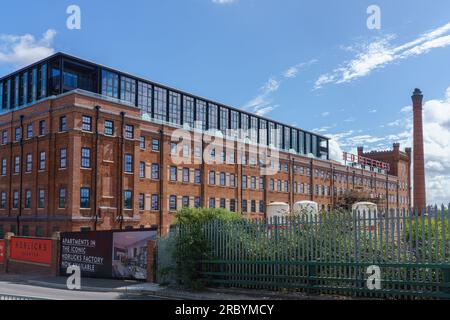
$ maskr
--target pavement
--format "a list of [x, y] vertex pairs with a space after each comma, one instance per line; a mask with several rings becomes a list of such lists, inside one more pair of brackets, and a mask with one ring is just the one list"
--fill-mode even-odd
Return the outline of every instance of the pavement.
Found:
[[135, 281], [129, 281], [106, 279], [101, 279], [83, 278], [81, 281], [81, 291], [75, 291], [68, 290], [66, 285], [67, 277], [46, 277], [3, 274], [0, 277], [0, 295], [4, 294], [16, 296], [27, 296], [47, 299], [56, 298], [66, 300], [96, 300], [129, 299], [172, 300], [249, 300], [340, 300], [347, 299], [342, 297], [322, 296], [310, 296], [298, 293], [284, 293], [259, 290], [230, 289], [226, 288], [206, 288], [200, 291], [193, 291], [182, 288], [170, 286], [163, 286], [152, 283], [146, 283]]

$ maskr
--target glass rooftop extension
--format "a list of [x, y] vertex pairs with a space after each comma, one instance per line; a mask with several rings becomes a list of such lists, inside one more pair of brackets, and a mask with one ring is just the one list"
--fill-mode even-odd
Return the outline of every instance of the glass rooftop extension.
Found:
[[35, 103], [46, 98], [63, 94], [76, 90], [81, 90], [94, 93], [110, 100], [116, 100], [125, 104], [134, 106], [140, 109], [144, 120], [152, 121], [193, 128], [199, 125], [201, 130], [216, 130], [225, 134], [227, 130], [244, 129], [251, 133], [248, 139], [253, 143], [273, 146], [279, 149], [297, 154], [329, 160], [329, 139], [321, 135], [283, 124], [273, 120], [250, 113], [163, 85], [104, 66], [62, 53], [58, 53], [4, 77], [0, 78], [0, 113], [6, 113]]

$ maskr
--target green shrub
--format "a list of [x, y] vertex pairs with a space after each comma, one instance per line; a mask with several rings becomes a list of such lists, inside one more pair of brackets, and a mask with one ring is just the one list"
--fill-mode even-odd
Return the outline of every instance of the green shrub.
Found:
[[206, 238], [204, 232], [204, 225], [215, 221], [226, 222], [238, 221], [244, 219], [241, 215], [222, 209], [208, 209], [200, 208], [198, 209], [184, 208], [176, 214], [176, 225], [177, 230], [174, 235], [175, 239], [175, 245], [172, 254], [176, 262], [175, 273], [176, 277], [181, 284], [192, 289], [198, 289], [202, 288], [204, 284], [200, 277], [201, 267], [201, 261], [206, 260], [210, 258], [210, 243]]

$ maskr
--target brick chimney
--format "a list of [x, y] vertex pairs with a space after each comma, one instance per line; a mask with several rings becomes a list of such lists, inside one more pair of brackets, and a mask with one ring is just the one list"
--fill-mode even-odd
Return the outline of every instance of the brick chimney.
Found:
[[423, 132], [423, 96], [420, 89], [415, 89], [412, 98], [413, 104], [414, 126], [413, 137], [414, 141], [413, 148], [413, 161], [414, 189], [414, 208], [415, 208], [421, 211], [426, 209], [426, 200], [425, 177], [424, 145]]

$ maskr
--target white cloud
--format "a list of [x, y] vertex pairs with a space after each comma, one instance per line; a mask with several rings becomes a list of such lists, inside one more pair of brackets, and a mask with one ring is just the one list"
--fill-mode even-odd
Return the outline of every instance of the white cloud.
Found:
[[395, 35], [389, 35], [379, 38], [372, 42], [360, 44], [352, 47], [346, 48], [346, 51], [351, 51], [356, 52], [355, 57], [349, 61], [344, 62], [343, 64], [329, 73], [323, 74], [319, 76], [315, 83], [315, 89], [321, 89], [325, 84], [336, 83], [334, 84], [348, 83], [371, 74], [373, 70], [384, 68], [391, 63], [427, 53], [433, 49], [446, 47], [450, 45], [450, 35], [446, 34], [450, 31], [450, 23], [445, 25], [420, 36], [415, 40], [399, 45], [392, 44], [396, 37]]
[[[424, 103], [423, 111], [424, 131], [425, 164], [426, 172], [427, 200], [429, 204], [438, 204], [450, 202], [450, 86], [446, 92], [444, 100], [429, 100]], [[384, 150], [391, 149], [394, 142], [400, 142], [402, 149], [413, 146], [413, 129], [412, 106], [407, 106], [402, 108], [400, 112], [403, 113], [404, 118], [393, 122], [400, 132], [394, 134], [383, 136], [359, 135], [358, 132], [352, 131], [329, 135], [341, 148], [350, 152], [355, 153], [358, 146], [363, 146], [367, 149], [371, 149]], [[335, 150], [329, 151], [336, 153], [340, 150], [335, 147]]]
[[54, 47], [52, 47], [54, 39], [56, 35], [56, 30], [50, 29], [43, 34], [41, 39], [37, 39], [31, 34], [20, 35], [0, 34], [0, 63], [4, 63], [11, 64], [14, 68], [19, 68], [32, 63], [38, 61], [55, 53]]
[[245, 104], [242, 108], [248, 110], [252, 111], [258, 115], [263, 116], [271, 112], [275, 109], [279, 107], [279, 105], [274, 105], [273, 103], [272, 94], [279, 90], [284, 80], [292, 79], [298, 76], [300, 69], [304, 68], [316, 62], [316, 60], [310, 60], [312, 61], [297, 64], [287, 69], [282, 75], [277, 77], [273, 76], [259, 89], [259, 94], [254, 98]]
[[332, 113], [328, 112], [324, 112], [320, 114], [322, 115], [320, 116], [325, 117], [327, 117]]
[[212, 0], [213, 3], [220, 5], [225, 5], [234, 3], [238, 0]]

